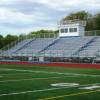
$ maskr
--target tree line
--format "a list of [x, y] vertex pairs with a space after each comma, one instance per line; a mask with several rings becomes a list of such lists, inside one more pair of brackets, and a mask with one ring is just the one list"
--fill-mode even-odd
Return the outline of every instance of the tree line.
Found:
[[24, 34], [18, 35], [20, 36], [14, 35], [12, 35], [8, 34], [7, 36], [3, 37], [3, 35], [0, 35], [0, 49], [7, 45], [13, 43], [11, 42], [19, 41], [24, 39], [37, 38], [41, 37], [42, 38], [47, 38], [45, 37], [49, 38], [48, 37], [54, 38], [52, 37], [57, 37], [58, 31], [46, 30], [41, 30], [34, 32], [30, 32], [30, 33], [26, 35]]
[[63, 20], [72, 20], [77, 19], [81, 20], [86, 21], [86, 31], [96, 30], [100, 30], [100, 13], [98, 13], [94, 15], [91, 14], [85, 11], [78, 11], [80, 12], [72, 13], [62, 19]]
[[[64, 20], [75, 20], [73, 19], [85, 20], [86, 22], [86, 31], [99, 30], [100, 30], [100, 13], [98, 13], [94, 15], [91, 14], [85, 11], [78, 11], [80, 12], [72, 13], [68, 15], [61, 19]], [[54, 30], [42, 30], [44, 29], [40, 30], [34, 32], [34, 31], [29, 33], [27, 36], [22, 34], [23, 35], [18, 36], [14, 35], [8, 35], [4, 37], [1, 35], [0, 36], [0, 49], [5, 46], [17, 40], [19, 39], [17, 38], [21, 38], [30, 37], [32, 35], [34, 37], [43, 37], [41, 38], [48, 37], [54, 37], [58, 35], [58, 30], [52, 31]], [[100, 35], [100, 33], [96, 34], [99, 35]], [[96, 33], [91, 34], [93, 35]]]

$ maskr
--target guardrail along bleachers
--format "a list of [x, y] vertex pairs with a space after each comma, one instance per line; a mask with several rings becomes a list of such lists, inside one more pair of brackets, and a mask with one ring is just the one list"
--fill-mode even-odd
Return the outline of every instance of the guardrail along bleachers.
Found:
[[87, 47], [84, 48], [78, 53], [79, 57], [95, 57], [98, 52], [99, 50], [100, 52], [100, 37], [97, 37], [93, 42], [89, 43]]
[[54, 38], [38, 38], [36, 39], [27, 45], [26, 45], [21, 49], [16, 52], [16, 53], [23, 54], [23, 53], [26, 54], [33, 54], [37, 53], [45, 48], [50, 44], [54, 42], [56, 39]]
[[77, 51], [89, 42], [94, 38], [90, 36], [91, 37], [72, 37], [60, 38], [58, 42], [53, 45], [49, 47], [44, 51], [45, 55], [46, 57], [46, 55], [49, 56], [49, 55], [52, 56], [59, 56], [66, 57], [70, 57]]
[[24, 46], [31, 41], [33, 40], [31, 39], [27, 39], [25, 40], [24, 40], [20, 42], [11, 48], [9, 48], [9, 50], [4, 51], [4, 53], [11, 54], [16, 52], [16, 51]]

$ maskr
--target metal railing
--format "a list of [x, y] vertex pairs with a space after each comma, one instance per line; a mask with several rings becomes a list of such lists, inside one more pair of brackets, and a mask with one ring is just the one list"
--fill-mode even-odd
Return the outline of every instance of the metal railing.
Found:
[[92, 31], [85, 31], [85, 36], [100, 36], [100, 30], [94, 30]]
[[15, 46], [20, 42], [27, 39], [41, 38], [57, 38], [58, 36], [58, 34], [28, 34], [30, 35], [25, 35], [20, 37], [15, 41], [7, 45], [0, 49], [3, 50], [8, 50], [13, 47]]
[[[2, 56], [11, 56], [11, 54], [5, 54], [3, 53], [2, 55], [2, 52], [8, 50], [19, 43], [20, 42], [26, 39], [40, 38], [57, 38], [58, 36], [58, 34], [48, 34], [44, 33], [46, 34], [38, 34], [36, 35], [32, 34], [21, 37], [16, 41], [15, 41], [1, 49], [1, 51], [0, 52]], [[85, 31], [86, 36], [100, 36], [100, 30], [95, 30], [93, 31]], [[50, 51], [50, 53], [48, 54], [44, 53], [46, 52], [42, 53], [40, 53], [36, 54], [38, 53], [34, 54], [34, 51], [31, 55], [34, 55], [32, 56], [36, 55], [35, 56], [39, 55], [37, 56], [41, 55], [39, 56], [43, 55], [46, 56], [46, 55], [50, 55], [50, 56], [54, 54]], [[57, 51], [56, 54], [57, 56], [61, 56], [59, 53], [59, 51]], [[62, 55], [64, 56], [68, 54], [65, 54], [62, 50]], [[19, 55], [27, 55], [27, 56], [30, 54], [25, 53], [27, 54], [18, 54]], [[17, 55], [17, 54], [12, 54], [12, 56]], [[73, 56], [80, 56], [78, 55], [70, 55]], [[85, 55], [89, 55], [87, 54], [85, 53]], [[99, 49], [99, 51], [100, 51], [100, 50]]]
[[62, 20], [57, 24], [61, 26], [62, 25], [75, 24], [79, 24], [85, 26], [86, 26], [86, 21], [77, 19], [73, 20]]

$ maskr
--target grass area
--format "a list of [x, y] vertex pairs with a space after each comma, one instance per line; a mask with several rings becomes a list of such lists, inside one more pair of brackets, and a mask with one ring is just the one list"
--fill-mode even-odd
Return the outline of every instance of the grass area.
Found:
[[[0, 100], [95, 100], [100, 100], [100, 86], [100, 70], [96, 69], [89, 69], [71, 68], [52, 67], [28, 66], [22, 65], [0, 65]], [[51, 86], [51, 84], [58, 84], [59, 85], [59, 83], [76, 83], [79, 85], [74, 86]], [[81, 89], [79, 88], [90, 87], [92, 86], [98, 86], [98, 88], [90, 89]]]

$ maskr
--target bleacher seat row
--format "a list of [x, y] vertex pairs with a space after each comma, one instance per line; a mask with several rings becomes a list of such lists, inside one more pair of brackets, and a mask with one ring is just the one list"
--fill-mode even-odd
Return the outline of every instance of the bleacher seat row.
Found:
[[87, 56], [90, 57], [94, 57], [100, 48], [100, 37], [95, 37], [90, 36], [86, 37], [72, 37], [56, 38], [43, 38], [31, 39], [27, 39], [20, 42], [16, 45], [8, 50], [4, 51], [4, 54], [9, 54], [7, 55], [14, 54], [19, 55], [24, 54], [31, 56], [31, 55], [40, 53], [45, 55], [45, 56], [66, 57], [78, 56], [83, 57]]

